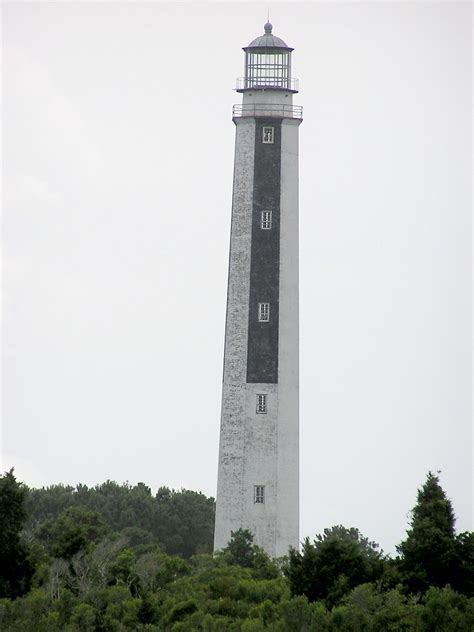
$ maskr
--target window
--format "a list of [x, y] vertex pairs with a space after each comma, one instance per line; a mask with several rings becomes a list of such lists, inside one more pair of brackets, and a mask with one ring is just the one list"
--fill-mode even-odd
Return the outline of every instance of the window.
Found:
[[291, 52], [275, 51], [275, 52], [259, 49], [254, 50], [256, 52], [246, 52], [246, 71], [245, 88], [272, 86], [277, 87], [286, 88], [290, 88], [290, 78]]
[[265, 488], [263, 485], [255, 485], [254, 488], [254, 503], [257, 504], [264, 504]]
[[262, 211], [261, 214], [261, 228], [265, 230], [267, 230], [271, 229], [272, 225], [272, 211]]
[[267, 395], [265, 394], [257, 394], [257, 403], [256, 410], [257, 414], [266, 414], [267, 412]]
[[263, 127], [263, 133], [262, 142], [265, 144], [273, 144], [274, 142], [274, 128], [272, 127]]
[[259, 303], [258, 306], [258, 320], [261, 322], [268, 322], [269, 320], [269, 316], [270, 304], [268, 303]]

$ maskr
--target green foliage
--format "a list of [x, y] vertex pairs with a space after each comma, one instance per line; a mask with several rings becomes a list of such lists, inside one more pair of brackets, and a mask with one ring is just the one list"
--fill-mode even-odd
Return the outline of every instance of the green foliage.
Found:
[[51, 600], [48, 594], [42, 589], [33, 589], [21, 599], [17, 599], [13, 601], [10, 613], [5, 630], [14, 632], [21, 630], [27, 632], [37, 630], [40, 632], [54, 632], [59, 629], [59, 615], [56, 609], [52, 608]]
[[362, 630], [369, 632], [400, 632], [406, 630], [421, 630], [421, 618], [422, 607], [408, 602], [406, 598], [396, 590], [387, 591], [381, 591], [373, 584], [365, 584], [357, 587], [343, 600], [342, 604], [333, 609], [331, 615], [332, 624], [339, 630], [343, 631]]
[[457, 563], [454, 576], [451, 584], [454, 589], [468, 596], [474, 595], [474, 532], [463, 532], [456, 537], [456, 553]]
[[140, 592], [145, 593], [149, 591], [155, 591], [180, 578], [189, 574], [191, 569], [188, 563], [181, 559], [176, 557], [172, 557], [162, 553], [158, 548], [147, 552], [139, 556], [135, 564], [135, 572], [139, 582]]
[[[123, 534], [133, 544], [159, 544], [165, 552], [187, 558], [199, 553], [212, 552], [214, 523], [214, 500], [200, 493], [184, 489], [177, 491], [161, 487], [154, 498], [149, 487], [140, 482], [134, 486], [109, 481], [91, 488], [81, 484], [76, 487], [58, 485], [36, 490], [30, 490], [26, 499], [27, 520], [25, 531], [29, 537], [39, 540], [50, 550], [52, 542], [58, 541], [55, 527], [60, 519], [67, 522], [69, 512], [79, 510], [101, 518], [102, 530]], [[55, 555], [66, 554], [70, 556], [82, 547], [81, 534], [77, 533], [77, 544], [74, 544], [74, 533], [70, 532], [70, 550], [53, 551]]]
[[[277, 630], [284, 632], [305, 632], [310, 630], [313, 619], [313, 613], [312, 608], [305, 596], [299, 596], [292, 599], [282, 601], [279, 610], [280, 615]], [[318, 629], [323, 630], [324, 628], [320, 625]]]
[[158, 490], [156, 497], [156, 511], [154, 522], [153, 531], [161, 544], [164, 550], [171, 555], [180, 555], [185, 558], [189, 558], [195, 554], [212, 552], [214, 531], [214, 499], [208, 498], [201, 493], [183, 489], [179, 492], [163, 487]]
[[135, 553], [132, 549], [126, 548], [121, 551], [118, 554], [109, 566], [109, 573], [116, 583], [121, 583], [126, 585], [129, 587], [136, 583], [137, 576], [135, 571], [136, 557]]
[[[28, 559], [35, 569], [30, 592], [15, 599], [0, 599], [0, 631], [5, 632], [265, 632], [471, 632], [474, 628], [474, 598], [468, 598], [474, 552], [473, 533], [454, 535], [454, 519], [432, 482], [422, 502], [437, 505], [431, 514], [426, 505], [413, 513], [420, 522], [430, 519], [454, 544], [456, 564], [451, 588], [432, 587], [416, 598], [398, 584], [406, 578], [398, 560], [389, 560], [356, 529], [332, 527], [311, 542], [306, 538], [301, 553], [292, 550], [288, 559], [276, 562], [254, 544], [251, 532], [242, 530], [233, 533], [227, 549], [215, 556], [205, 553], [190, 555], [192, 551], [210, 550], [212, 539], [213, 501], [198, 493], [161, 488], [155, 498], [144, 484], [133, 487], [109, 482], [96, 488], [59, 486], [29, 492], [28, 503], [38, 500], [25, 532], [30, 540]], [[19, 513], [12, 512], [11, 532], [17, 533], [23, 519], [20, 506]], [[201, 514], [206, 525], [194, 538], [188, 532]], [[175, 547], [182, 557], [168, 554]], [[15, 482], [14, 491], [27, 492]]]
[[5, 598], [0, 598], [0, 630], [5, 630], [9, 621], [11, 617], [11, 613], [12, 603], [9, 599]]
[[[113, 577], [114, 585], [92, 584], [82, 597], [77, 597], [69, 590], [61, 590], [54, 599], [45, 589], [37, 589], [14, 601], [0, 600], [0, 629], [4, 632], [55, 632], [122, 631], [147, 632], [208, 630], [213, 631], [271, 630], [277, 632], [471, 632], [474, 624], [474, 601], [449, 589], [430, 589], [424, 603], [417, 604], [396, 590], [384, 591], [374, 584], [359, 585], [330, 611], [321, 600], [310, 604], [305, 596], [290, 596], [288, 581], [283, 577], [261, 580], [252, 577], [252, 569], [226, 563], [221, 559], [202, 555], [186, 567], [187, 573], [176, 574], [154, 591], [134, 593], [121, 579]], [[111, 566], [125, 573], [137, 576], [138, 557], [134, 558], [123, 548]]]
[[189, 599], [179, 602], [171, 608], [167, 614], [163, 619], [164, 626], [168, 626], [173, 623], [181, 620], [190, 614], [194, 613], [197, 609], [197, 605], [194, 599]]
[[20, 538], [20, 534], [26, 517], [24, 502], [27, 490], [22, 484], [18, 483], [12, 469], [0, 477], [0, 598], [5, 597], [13, 598], [23, 594], [28, 590], [32, 573], [32, 569], [29, 561], [27, 548]]
[[403, 582], [409, 592], [420, 595], [427, 591], [430, 586], [442, 587], [448, 584], [463, 587], [464, 583], [472, 581], [472, 563], [461, 570], [463, 549], [467, 551], [470, 547], [469, 539], [457, 540], [454, 529], [455, 518], [451, 503], [439, 483], [439, 477], [429, 471], [426, 482], [418, 492], [416, 505], [412, 511], [411, 527], [407, 532], [407, 538], [396, 548], [401, 555], [399, 566]]
[[228, 560], [230, 564], [238, 565], [251, 568], [254, 556], [253, 534], [248, 530], [240, 529], [235, 532], [231, 530], [231, 538], [227, 546], [224, 550], [224, 553], [227, 553]]
[[260, 579], [273, 579], [279, 577], [280, 571], [278, 567], [261, 548], [253, 544], [253, 534], [248, 530], [239, 529], [235, 532], [231, 531], [231, 538], [227, 546], [221, 553], [222, 557], [228, 564], [241, 566], [245, 568], [251, 568], [253, 577]]
[[93, 543], [98, 541], [106, 532], [107, 528], [100, 514], [94, 511], [90, 511], [81, 507], [69, 507], [60, 514], [56, 520], [44, 523], [38, 531], [38, 540], [44, 543], [46, 547], [54, 557], [66, 558], [70, 558], [81, 550], [87, 550]]
[[356, 528], [347, 529], [341, 526], [336, 526], [329, 529], [325, 529], [323, 535], [317, 535], [316, 539], [311, 543], [308, 537], [304, 540], [301, 553], [295, 550], [291, 550], [285, 572], [290, 582], [292, 595], [305, 595], [309, 601], [324, 600], [329, 607], [336, 605], [356, 586], [362, 583], [375, 581], [381, 577], [384, 571], [384, 559], [382, 553], [377, 551], [378, 546], [362, 536]]
[[474, 628], [474, 599], [469, 599], [465, 596], [455, 592], [449, 587], [442, 589], [432, 587], [427, 592], [425, 598], [425, 607], [421, 615], [425, 630], [432, 632], [471, 632]]
[[70, 621], [68, 628], [68, 632], [94, 632], [96, 629], [96, 613], [94, 608], [90, 605], [86, 603], [81, 603], [75, 606], [71, 614]]

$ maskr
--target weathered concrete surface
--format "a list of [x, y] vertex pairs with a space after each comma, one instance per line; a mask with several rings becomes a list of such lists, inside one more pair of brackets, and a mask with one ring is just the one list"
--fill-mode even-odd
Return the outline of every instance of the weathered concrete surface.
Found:
[[245, 491], [243, 483], [248, 409], [246, 380], [247, 364], [248, 311], [250, 272], [253, 185], [255, 142], [255, 120], [250, 118], [241, 118], [236, 123], [236, 136], [230, 249], [224, 363], [224, 368], [217, 494], [216, 503], [215, 550], [224, 548], [230, 538], [230, 532], [242, 526]]
[[[285, 555], [290, 546], [299, 547], [299, 393], [298, 308], [298, 126], [300, 121], [285, 118], [277, 122], [281, 127], [280, 238], [278, 361], [278, 383], [247, 383], [247, 357], [252, 227], [252, 214], [261, 210], [252, 208], [255, 172], [255, 118], [243, 117], [236, 120], [236, 138], [226, 330], [215, 538], [215, 550], [225, 548], [232, 532], [241, 527], [249, 529], [255, 534], [255, 541], [272, 556]], [[263, 104], [291, 103], [292, 94], [267, 90], [260, 95]], [[268, 414], [256, 414], [257, 393], [267, 393]], [[254, 504], [254, 485], [265, 485], [265, 504]]]

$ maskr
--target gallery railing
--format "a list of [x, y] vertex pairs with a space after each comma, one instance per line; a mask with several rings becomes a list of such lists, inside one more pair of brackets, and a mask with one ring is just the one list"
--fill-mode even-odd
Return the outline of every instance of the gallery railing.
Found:
[[267, 117], [290, 118], [302, 120], [303, 116], [303, 110], [302, 106], [271, 104], [237, 104], [233, 106], [233, 118], [246, 117]]

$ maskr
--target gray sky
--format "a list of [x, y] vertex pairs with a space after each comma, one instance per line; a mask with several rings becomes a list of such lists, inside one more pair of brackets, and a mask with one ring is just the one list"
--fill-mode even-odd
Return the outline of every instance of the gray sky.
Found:
[[[231, 106], [241, 98], [232, 90], [243, 69], [242, 47], [264, 30], [266, 3], [103, 3], [5, 3], [3, 7], [3, 345], [2, 469], [15, 465], [18, 477], [33, 486], [58, 482], [94, 484], [109, 479], [195, 489], [215, 496], [217, 464], [234, 140]], [[454, 504], [459, 530], [472, 528], [471, 327], [471, 5], [467, 3], [273, 3], [270, 8], [275, 33], [294, 47], [294, 76], [299, 77], [301, 91], [294, 100], [305, 107], [300, 131], [301, 409], [301, 537], [335, 524], [355, 526], [390, 552], [404, 536], [408, 512], [429, 469], [442, 470], [441, 483]]]

